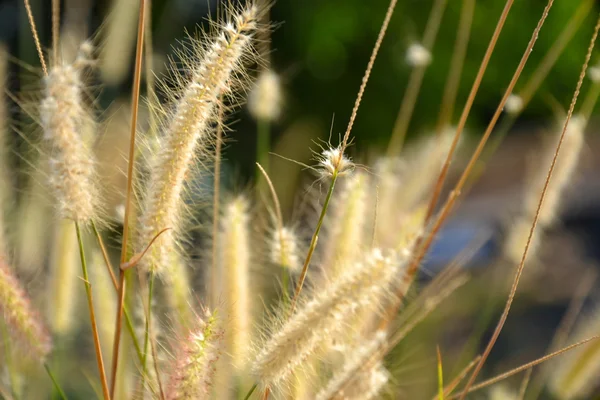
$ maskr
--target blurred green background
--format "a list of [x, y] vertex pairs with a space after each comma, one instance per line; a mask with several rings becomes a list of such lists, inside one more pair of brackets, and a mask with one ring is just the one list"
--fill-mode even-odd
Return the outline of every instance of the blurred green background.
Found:
[[[362, 76], [388, 4], [387, 0], [318, 0], [296, 1], [282, 0], [273, 3], [271, 11], [272, 29], [272, 67], [282, 76], [286, 100], [282, 118], [273, 126], [273, 142], [294, 123], [300, 120], [310, 120], [316, 137], [327, 138], [332, 118], [335, 114], [334, 137], [344, 131]], [[362, 152], [371, 147], [384, 148], [390, 136], [411, 68], [405, 61], [406, 49], [410, 44], [421, 40], [433, 1], [400, 0], [365, 94], [353, 133], [356, 137], [357, 149]], [[519, 61], [547, 1], [515, 1], [488, 68], [468, 122], [469, 131], [477, 134], [488, 120], [498, 103]], [[453, 49], [462, 1], [450, 0], [444, 13], [431, 64], [427, 70], [408, 135], [414, 137], [432, 129], [436, 120]], [[551, 98], [555, 98], [566, 109], [575, 86], [595, 17], [591, 12], [522, 116], [521, 121], [546, 122], [552, 118]], [[152, 2], [152, 30], [157, 70], [180, 40], [185, 40], [185, 30], [193, 33], [209, 14], [216, 15], [218, 2], [211, 0], [157, 0]], [[477, 0], [470, 41], [453, 122], [457, 119], [505, 2], [501, 0]], [[0, 40], [7, 41], [13, 55], [27, 64], [39, 65], [21, 0], [5, 0], [0, 3]], [[556, 0], [521, 79], [522, 84], [546, 53], [581, 1]], [[70, 12], [78, 23], [85, 24], [89, 33], [98, 32], [97, 43], [103, 45], [103, 31], [113, 3], [109, 1], [73, 0], [63, 2], [63, 16]], [[251, 170], [256, 132], [246, 111], [235, 116], [233, 139], [241, 144], [230, 149], [243, 170]], [[118, 97], [129, 98], [130, 75], [102, 85], [101, 107], [106, 108]], [[50, 1], [31, 0], [44, 47], [50, 47]], [[117, 62], [131, 60], [134, 37], [123, 34], [123, 41], [129, 40]], [[137, 0], [118, 0], [131, 10], [137, 10]], [[133, 18], [123, 29], [131, 33], [135, 28], [135, 14]]]

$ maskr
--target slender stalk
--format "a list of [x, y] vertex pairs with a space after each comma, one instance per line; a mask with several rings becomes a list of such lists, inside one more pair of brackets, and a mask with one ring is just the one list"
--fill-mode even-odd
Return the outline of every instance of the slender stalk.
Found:
[[108, 253], [104, 244], [104, 242], [100, 234], [94, 221], [92, 219], [91, 223], [92, 229], [99, 245], [103, 259], [107, 268], [109, 274], [114, 287], [118, 289], [118, 284], [115, 276], [113, 271], [112, 264], [110, 261]]
[[141, 391], [143, 392], [145, 384], [145, 378], [147, 375], [147, 370], [146, 366], [147, 360], [148, 349], [150, 334], [151, 314], [151, 308], [153, 293], [155, 278], [156, 274], [152, 273], [150, 279], [148, 290], [148, 295], [146, 307], [145, 329], [144, 340], [143, 356], [141, 368], [142, 368], [141, 385]]
[[[536, 68], [524, 85], [522, 90], [518, 94], [522, 102], [521, 110], [517, 112], [506, 115], [488, 147], [481, 158], [487, 160], [494, 153], [521, 113], [526, 108], [536, 92], [547, 77], [552, 68], [589, 13], [594, 3], [592, 0], [584, 0], [569, 20], [566, 25]], [[585, 101], [582, 110], [586, 110]], [[473, 181], [478, 177], [473, 176]], [[484, 172], [482, 167], [480, 173]]]
[[446, 81], [436, 128], [436, 134], [439, 136], [450, 123], [455, 105], [462, 71], [469, 41], [475, 6], [475, 0], [463, 0], [459, 25], [450, 67]]
[[[273, 184], [269, 177], [267, 173], [260, 163], [256, 162], [258, 171], [262, 174], [269, 188], [272, 198], [274, 204], [276, 219], [278, 234], [282, 249], [286, 248], [285, 247], [283, 232], [283, 217], [279, 200]], [[286, 268], [282, 268], [282, 278], [283, 301], [285, 302], [287, 299], [289, 279], [288, 275], [289, 273]]]
[[445, 179], [448, 173], [450, 164], [467, 119], [479, 88], [488, 64], [509, 12], [513, 4], [514, 0], [507, 0], [505, 6], [501, 15], [482, 61], [468, 98], [461, 115], [453, 141], [433, 192], [427, 211], [425, 221], [429, 220], [433, 214], [439, 197], [441, 193]]
[[58, 62], [58, 50], [60, 30], [60, 0], [52, 0], [52, 41], [53, 59], [53, 63], [55, 66]]
[[[460, 383], [466, 376], [471, 369], [475, 366], [479, 359], [479, 356], [478, 356], [470, 362], [444, 389], [443, 394], [444, 398], [450, 396], [452, 392]], [[431, 400], [438, 400], [439, 395], [435, 395]]]
[[523, 102], [523, 109], [527, 106], [534, 94], [543, 82], [554, 65], [587, 16], [594, 5], [594, 1], [588, 0], [583, 0], [578, 8], [570, 19], [565, 27], [544, 57], [519, 94]]
[[44, 57], [36, 27], [35, 21], [33, 15], [30, 2], [29, 0], [24, 0], [24, 3], [27, 15], [32, 33], [34, 40], [36, 48], [42, 69], [45, 76], [48, 76], [48, 71]]
[[494, 384], [528, 369], [543, 363], [553, 358], [578, 347], [594, 340], [600, 339], [600, 335], [596, 335], [573, 344], [528, 363], [522, 365], [518, 367], [489, 379], [482, 382], [476, 385], [469, 386], [464, 389], [465, 390], [462, 394], [458, 394], [450, 397], [447, 400], [459, 398], [464, 398], [465, 392], [470, 393], [476, 391]]
[[[598, 275], [595, 270], [589, 270], [581, 280], [566, 311], [557, 328], [554, 336], [548, 348], [550, 352], [560, 349], [564, 345], [568, 338], [577, 319], [580, 314], [586, 299], [596, 283]], [[526, 397], [531, 400], [537, 400], [542, 391], [546, 377], [550, 371], [543, 367], [540, 372], [532, 382], [529, 396]]]
[[[102, 253], [104, 261], [111, 278], [115, 290], [118, 295], [119, 285], [113, 272], [113, 268], [111, 263], [103, 240], [93, 220], [92, 221], [92, 227]], [[124, 305], [123, 311], [126, 323], [127, 329], [134, 345], [140, 364], [141, 365], [143, 358], [143, 354], [139, 342], [137, 338], [133, 324], [129, 314], [127, 306]]]
[[348, 125], [343, 138], [341, 149], [343, 154], [348, 144], [350, 134], [365, 90], [377, 56], [396, 6], [398, 0], [391, 0], [387, 10], [377, 38], [364, 74], [362, 81], [351, 115]]
[[[546, 194], [567, 129], [570, 120], [583, 82], [600, 27], [600, 13], [588, 49], [579, 79], [569, 109], [567, 116], [555, 153], [548, 171], [548, 174], [542, 190], [535, 215], [520, 263], [517, 269], [509, 295], [503, 313], [489, 342], [477, 366], [473, 372], [460, 398], [462, 400], [464, 399], [478, 374], [481, 370], [501, 331], [507, 318], [524, 268], [525, 262], [532, 239]], [[551, 6], [553, 0], [550, 0], [547, 7]]]
[[[141, 0], [139, 12], [134, 79], [132, 94], [132, 113], [130, 139], [128, 162], [127, 187], [125, 205], [125, 213], [123, 225], [121, 255], [121, 264], [127, 262], [129, 225], [129, 217], [131, 212], [131, 208], [133, 187], [133, 170], [135, 159], [135, 144], [141, 80], [142, 59], [144, 38], [144, 29], [146, 18], [146, 0]], [[125, 271], [120, 268], [119, 277], [118, 306], [116, 318], [112, 359], [111, 384], [110, 396], [114, 396], [116, 386], [122, 319], [124, 309], [125, 289]]]
[[299, 278], [291, 304], [290, 316], [294, 313], [298, 298], [304, 283], [310, 262], [318, 241], [318, 237], [334, 190], [335, 184], [339, 175], [336, 167], [333, 173], [330, 184], [315, 230], [310, 243], [306, 259], [305, 260], [302, 271]]
[[254, 384], [250, 389], [245, 396], [243, 400], [249, 400], [249, 399], [253, 393], [256, 389], [258, 385], [259, 384]]
[[110, 400], [111, 398], [107, 382], [102, 355], [94, 308], [92, 295], [91, 284], [89, 281], [87, 266], [84, 249], [83, 241], [79, 224], [74, 221], [76, 230], [83, 275], [89, 311], [90, 313], [90, 319], [94, 343], [96, 355], [97, 364], [100, 376], [100, 380], [102, 385], [104, 400]]
[[[412, 262], [407, 269], [405, 276], [406, 283], [412, 282], [423, 258], [443, 224], [450, 214], [481, 154], [498, 120], [506, 102], [521, 74], [537, 40], [540, 31], [554, 0], [549, 0], [536, 27], [533, 32], [532, 36], [516, 70], [490, 122], [470, 160], [444, 205], [425, 239], [416, 253]], [[402, 293], [399, 293], [397, 298], [387, 312], [387, 316], [381, 323], [381, 327], [387, 326], [397, 311], [402, 301]], [[428, 214], [433, 212], [433, 207], [442, 185], [445, 174], [442, 170], [437, 187], [429, 207]], [[498, 25], [501, 27], [510, 7], [512, 0], [508, 0]], [[453, 146], [459, 137], [464, 121], [459, 125]], [[449, 162], [454, 149], [451, 148], [444, 168], [449, 167]], [[491, 40], [495, 42], [499, 34], [499, 30]]]
[[[332, 196], [336, 181], [339, 175], [340, 165], [345, 150], [349, 143], [349, 137], [367, 84], [375, 61], [384, 38], [396, 5], [397, 0], [390, 0], [389, 5], [374, 46], [361, 83], [357, 97], [354, 104], [349, 122], [340, 147], [340, 156], [331, 174], [331, 181], [319, 219], [311, 240], [311, 241], [303, 267], [291, 304], [290, 316], [293, 314], [301, 291], [304, 283], [310, 262], [318, 241], [318, 236]], [[264, 392], [263, 399], [268, 399], [270, 391], [268, 386]]]
[[[388, 148], [388, 156], [391, 157], [399, 154], [401, 150], [420, 90], [427, 66], [426, 64], [413, 67], [402, 101], [398, 115], [393, 128], [392, 135]], [[429, 16], [422, 43], [422, 46], [430, 52], [433, 47], [437, 35], [443, 14], [447, 4], [447, 0], [436, 0], [432, 8]]]
[[[349, 137], [367, 84], [375, 61], [384, 38], [396, 5], [397, 0], [391, 0], [387, 10], [366, 69], [359, 90], [351, 115], [349, 122], [342, 141], [340, 153], [343, 155], [349, 142]], [[317, 243], [318, 237], [334, 188], [339, 172], [339, 162], [343, 157], [339, 157], [337, 165], [334, 165], [334, 170], [331, 177], [331, 181], [325, 201], [314, 233], [312, 237], [306, 259], [292, 301], [291, 313], [293, 313], [296, 305], [298, 296], [301, 292], [309, 265]]]
[[55, 389], [58, 393], [61, 399], [63, 400], [67, 400], [67, 398], [63, 390], [60, 385], [56, 379], [49, 366], [47, 363], [44, 363], [44, 367], [48, 374], [52, 382]]
[[[221, 151], [222, 145], [223, 127], [220, 122], [217, 127], [216, 136], [216, 141], [214, 167], [213, 201], [212, 236], [212, 263], [211, 268], [209, 292], [212, 304], [214, 307], [218, 302], [218, 297], [216, 293], [218, 287], [217, 270], [219, 227], [220, 205], [220, 191], [221, 169]], [[218, 104], [218, 121], [223, 121], [224, 111], [222, 104], [222, 97], [221, 95]]]

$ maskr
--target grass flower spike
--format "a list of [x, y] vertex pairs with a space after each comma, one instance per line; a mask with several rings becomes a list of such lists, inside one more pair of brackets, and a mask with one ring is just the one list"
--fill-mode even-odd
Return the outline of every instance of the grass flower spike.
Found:
[[351, 351], [341, 369], [327, 384], [317, 395], [315, 399], [322, 400], [341, 398], [346, 399], [348, 395], [362, 394], [361, 399], [369, 399], [375, 397], [390, 376], [380, 362], [375, 363], [373, 367], [368, 367], [363, 371], [364, 366], [368, 364], [373, 356], [386, 344], [387, 335], [385, 331], [377, 331], [371, 340], [364, 341], [360, 341], [357, 348]]
[[377, 248], [366, 255], [363, 261], [354, 262], [344, 267], [345, 274], [327, 285], [325, 290], [320, 290], [314, 293], [312, 298], [299, 306], [298, 310], [280, 329], [275, 332], [258, 353], [253, 366], [254, 373], [264, 385], [276, 384], [290, 375], [296, 367], [313, 354], [322, 342], [351, 326], [351, 318], [368, 309], [377, 312], [382, 293], [388, 292], [390, 284], [396, 279], [400, 278], [407, 256], [400, 254], [385, 255]]
[[52, 348], [52, 340], [46, 328], [43, 324], [40, 317], [32, 308], [28, 298], [17, 279], [11, 271], [5, 259], [0, 256], [0, 311], [15, 340], [19, 342], [39, 361], [44, 361], [46, 357], [50, 352]]
[[318, 156], [318, 169], [323, 177], [333, 177], [335, 173], [339, 176], [345, 175], [351, 172], [355, 169], [354, 163], [345, 155], [341, 146], [337, 146], [339, 147], [323, 150], [320, 156]]
[[226, 316], [227, 320], [225, 338], [227, 345], [227, 349], [232, 358], [234, 365], [240, 370], [244, 368], [247, 362], [247, 356], [250, 343], [252, 309], [250, 302], [251, 295], [250, 268], [251, 257], [248, 206], [246, 199], [242, 197], [238, 197], [225, 206], [224, 214], [221, 220], [221, 236], [218, 241], [221, 246], [219, 272], [220, 277], [219, 294], [225, 303]]
[[44, 97], [40, 106], [40, 116], [44, 139], [49, 146], [49, 183], [56, 199], [59, 217], [73, 220], [79, 223], [87, 223], [98, 215], [98, 189], [95, 174], [95, 164], [90, 145], [82, 135], [90, 127], [90, 119], [82, 100], [83, 86], [81, 76], [83, 68], [89, 64], [90, 48], [89, 44], [84, 44], [76, 61], [72, 64], [64, 64], [53, 67], [44, 81]]
[[369, 191], [371, 187], [366, 173], [357, 173], [342, 182], [343, 186], [342, 190], [335, 194], [332, 203], [332, 210], [327, 217], [326, 224], [327, 236], [324, 248], [324, 256], [322, 262], [323, 267], [330, 278], [339, 276], [342, 272], [339, 267], [345, 265], [356, 259], [365, 243], [365, 229], [369, 219]]
[[182, 229], [181, 214], [183, 205], [182, 196], [185, 178], [193, 164], [198, 149], [207, 145], [210, 135], [211, 124], [214, 119], [220, 95], [231, 90], [235, 71], [241, 66], [244, 59], [250, 52], [252, 34], [256, 30], [257, 8], [250, 7], [225, 24], [213, 42], [208, 45], [196, 43], [194, 49], [197, 60], [189, 61], [186, 70], [191, 70], [189, 82], [182, 84], [183, 90], [173, 107], [173, 112], [166, 126], [159, 152], [151, 163], [151, 171], [145, 200], [140, 218], [140, 231], [138, 247], [143, 250], [162, 229], [172, 228], [160, 236], [142, 262], [145, 267], [153, 272], [163, 272], [172, 261], [171, 257], [177, 246], [177, 238]]
[[213, 383], [216, 366], [223, 349], [222, 345], [224, 332], [218, 317], [216, 313], [206, 310], [204, 316], [205, 320], [199, 319], [198, 327], [189, 332], [188, 336], [181, 344], [168, 386], [167, 395], [167, 400], [209, 399]]

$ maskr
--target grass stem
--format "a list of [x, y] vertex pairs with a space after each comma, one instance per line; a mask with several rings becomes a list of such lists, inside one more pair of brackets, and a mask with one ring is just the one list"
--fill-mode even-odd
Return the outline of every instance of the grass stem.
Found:
[[109, 391], [103, 360], [99, 336], [93, 303], [93, 299], [90, 280], [89, 279], [84, 249], [83, 240], [79, 224], [74, 221], [76, 230], [80, 256], [83, 276], [86, 294], [90, 316], [90, 320], [92, 331], [96, 355], [97, 365], [99, 372], [104, 398], [106, 400], [110, 400], [111, 398]]
[[150, 279], [148, 289], [148, 294], [147, 303], [145, 306], [146, 310], [145, 323], [144, 344], [143, 351], [143, 356], [141, 368], [142, 372], [141, 381], [141, 389], [143, 393], [145, 383], [145, 379], [147, 375], [147, 362], [148, 348], [150, 337], [151, 312], [154, 287], [155, 279], [156, 274], [152, 273]]
[[63, 390], [60, 385], [56, 379], [49, 366], [48, 363], [44, 363], [44, 367], [52, 382], [55, 389], [59, 395], [62, 400], [67, 400], [67, 398]]
[[[138, 114], [141, 79], [142, 59], [146, 17], [146, 6], [147, 0], [141, 0], [139, 10], [134, 77], [132, 92], [132, 110], [130, 138], [128, 161], [127, 186], [125, 205], [125, 212], [123, 224], [121, 255], [121, 265], [127, 261], [128, 249], [129, 219], [131, 211], [131, 207], [133, 190], [133, 169], [135, 161], [135, 144]], [[113, 345], [111, 380], [111, 395], [114, 396], [116, 384], [121, 333], [122, 319], [124, 309], [125, 291], [125, 271], [119, 268], [119, 279], [118, 302]]]

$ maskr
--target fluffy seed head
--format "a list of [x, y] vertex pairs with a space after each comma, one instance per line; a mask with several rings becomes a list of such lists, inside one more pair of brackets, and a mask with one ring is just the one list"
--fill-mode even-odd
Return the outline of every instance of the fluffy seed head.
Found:
[[299, 271], [301, 267], [301, 261], [299, 247], [299, 240], [294, 230], [288, 227], [284, 227], [280, 230], [276, 229], [272, 230], [269, 258], [272, 263], [280, 266], [294, 272]]
[[52, 349], [52, 341], [50, 336], [40, 317], [32, 308], [28, 298], [20, 283], [10, 269], [5, 258], [0, 254], [0, 315], [2, 315], [12, 335], [14, 340], [22, 345], [24, 349], [28, 350], [32, 357], [38, 361], [43, 362]]
[[81, 78], [82, 67], [87, 63], [87, 51], [85, 46], [75, 63], [55, 66], [49, 71], [49, 75], [44, 80], [44, 97], [40, 105], [40, 117], [43, 135], [49, 150], [49, 166], [48, 179], [55, 196], [59, 216], [82, 223], [88, 222], [97, 216], [99, 193], [95, 175], [95, 162], [90, 146], [82, 135], [90, 125], [90, 118], [83, 105], [82, 94], [83, 85]]
[[364, 260], [345, 266], [346, 273], [327, 285], [325, 290], [317, 290], [280, 329], [275, 332], [258, 353], [253, 364], [253, 371], [263, 384], [276, 384], [287, 378], [302, 362], [315, 353], [316, 349], [325, 340], [346, 331], [351, 324], [353, 318], [363, 311], [369, 309], [375, 312], [379, 310], [381, 295], [388, 291], [390, 285], [395, 279], [399, 279], [407, 258], [404, 254], [392, 254], [386, 257], [380, 250], [376, 249], [366, 255]]
[[[356, 349], [350, 351], [342, 367], [316, 396], [316, 400], [341, 399], [347, 399], [347, 396], [361, 393], [361, 398], [373, 398], [387, 382], [389, 376], [383, 365], [379, 362], [375, 363], [375, 366], [363, 370], [364, 365], [368, 364], [373, 356], [383, 347], [387, 338], [386, 332], [380, 330], [375, 333], [372, 339], [365, 341], [361, 341], [359, 345]], [[369, 397], [362, 397], [370, 392], [374, 393]]]
[[144, 249], [156, 234], [166, 228], [172, 228], [158, 238], [142, 262], [143, 267], [153, 272], [163, 273], [171, 261], [171, 255], [177, 251], [177, 245], [183, 230], [181, 219], [183, 204], [182, 196], [185, 178], [193, 164], [194, 158], [210, 145], [209, 127], [214, 120], [216, 108], [221, 94], [232, 91], [232, 81], [241, 67], [244, 57], [249, 54], [252, 35], [256, 28], [257, 9], [253, 6], [238, 14], [233, 16], [229, 23], [224, 24], [220, 32], [210, 44], [197, 45], [194, 49], [200, 62], [190, 62], [187, 67], [191, 70], [191, 78], [183, 87], [181, 95], [173, 106], [173, 112], [167, 124], [162, 138], [159, 152], [151, 163], [151, 171], [140, 220], [139, 250]]
[[190, 331], [186, 339], [181, 341], [174, 367], [172, 371], [167, 393], [167, 400], [209, 399], [213, 383], [217, 362], [223, 350], [222, 346], [224, 333], [217, 315], [206, 310], [202, 319], [198, 319], [198, 326]]
[[432, 57], [431, 52], [427, 49], [420, 43], [413, 43], [408, 47], [406, 55], [406, 62], [410, 65], [414, 67], [423, 67], [428, 65], [432, 62]]
[[327, 177], [332, 177], [336, 171], [338, 176], [347, 174], [351, 172], [355, 169], [355, 165], [343, 152], [341, 146], [334, 148], [330, 148], [322, 151], [321, 155], [318, 158], [319, 169], [322, 176]]
[[255, 86], [251, 92], [248, 101], [249, 110], [253, 117], [259, 120], [270, 121], [276, 120], [280, 116], [283, 99], [281, 85], [279, 76], [271, 70], [264, 70], [259, 76]]
[[348, 264], [356, 259], [365, 243], [365, 234], [367, 222], [370, 215], [368, 200], [370, 188], [367, 174], [360, 172], [353, 175], [343, 181], [343, 188], [335, 194], [331, 212], [325, 225], [328, 228], [324, 245], [324, 256], [321, 264], [331, 278], [337, 276], [341, 273], [340, 266]]
[[221, 229], [219, 241], [220, 247], [220, 262], [219, 266], [221, 278], [219, 288], [219, 293], [224, 298], [227, 322], [226, 327], [226, 342], [228, 351], [232, 357], [235, 367], [242, 370], [247, 361], [247, 354], [250, 344], [251, 325], [250, 282], [250, 242], [248, 204], [245, 198], [240, 196], [225, 206], [223, 215], [221, 219]]

